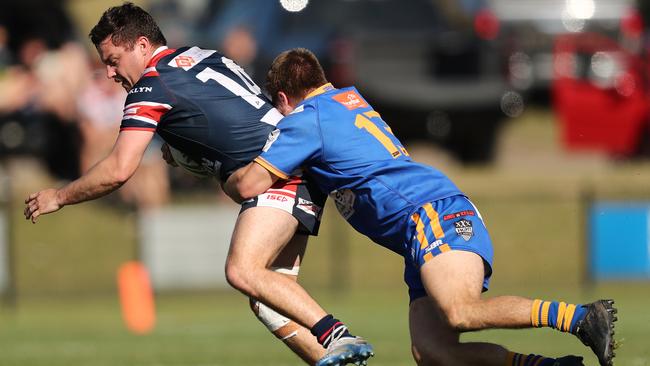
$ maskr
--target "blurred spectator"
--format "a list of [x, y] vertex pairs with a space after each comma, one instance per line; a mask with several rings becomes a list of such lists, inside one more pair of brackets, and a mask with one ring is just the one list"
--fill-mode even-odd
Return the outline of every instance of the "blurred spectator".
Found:
[[[117, 136], [126, 94], [122, 88], [107, 78], [103, 66], [98, 72], [92, 73], [89, 54], [74, 39], [75, 32], [63, 6], [63, 1], [24, 0], [0, 3], [0, 70], [5, 69], [0, 74], [0, 158], [22, 155], [34, 156], [42, 160], [52, 175], [58, 179], [73, 180], [107, 154]], [[150, 153], [146, 155], [138, 172], [120, 191], [120, 197], [127, 202], [141, 208], [149, 208], [159, 206], [169, 200], [169, 187], [166, 166], [156, 146], [152, 143]]]

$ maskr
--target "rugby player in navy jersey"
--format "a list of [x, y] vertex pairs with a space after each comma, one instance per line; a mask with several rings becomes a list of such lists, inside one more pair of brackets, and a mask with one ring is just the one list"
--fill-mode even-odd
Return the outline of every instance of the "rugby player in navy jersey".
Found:
[[388, 126], [355, 88], [336, 89], [328, 83], [316, 57], [307, 49], [293, 49], [276, 57], [267, 76], [267, 89], [277, 108], [286, 115], [261, 155], [252, 163], [232, 174], [224, 186], [227, 193], [237, 201], [256, 196], [280, 179], [286, 179], [295, 169], [300, 169], [325, 192], [330, 194], [342, 216], [357, 230], [379, 244], [403, 256], [405, 260], [404, 278], [409, 290], [410, 302], [409, 319], [413, 356], [419, 365], [492, 365], [497, 366], [582, 365], [582, 357], [566, 356], [556, 359], [539, 355], [514, 353], [499, 345], [486, 343], [462, 343], [459, 339], [460, 332], [496, 328], [550, 327], [575, 335], [593, 350], [602, 366], [612, 364], [615, 311], [612, 300], [602, 300], [584, 305], [511, 296], [484, 298], [480, 294], [487, 289], [492, 270], [493, 251], [491, 241], [479, 211], [463, 193], [441, 172], [429, 166], [414, 162]]
[[[130, 3], [107, 9], [90, 33], [90, 37], [106, 67], [107, 76], [122, 85], [128, 93], [119, 135], [110, 154], [78, 179], [58, 189], [45, 189], [26, 198], [25, 217], [35, 223], [41, 215], [54, 212], [65, 206], [98, 198], [117, 189], [133, 175], [154, 133], [158, 134], [172, 147], [186, 154], [223, 182], [237, 168], [244, 166], [260, 154], [268, 136], [282, 116], [261, 93], [259, 88], [238, 65], [218, 52], [197, 47], [167, 48], [164, 36], [151, 16], [142, 9]], [[372, 355], [372, 347], [361, 338], [351, 335], [344, 324], [323, 310], [296, 281], [300, 262], [304, 254], [308, 234], [316, 235], [325, 196], [297, 175], [282, 181], [243, 205], [234, 231], [226, 264], [226, 277], [231, 285], [251, 298], [251, 306], [260, 320], [280, 339], [309, 364], [326, 365], [342, 365], [351, 362], [362, 364]]]

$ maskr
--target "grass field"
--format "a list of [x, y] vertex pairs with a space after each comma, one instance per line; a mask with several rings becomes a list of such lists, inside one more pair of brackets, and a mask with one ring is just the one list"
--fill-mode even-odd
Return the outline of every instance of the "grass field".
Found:
[[[79, 365], [102, 366], [127, 365], [158, 366], [205, 365], [297, 365], [301, 363], [282, 347], [248, 312], [246, 300], [240, 295], [227, 291], [222, 293], [161, 295], [157, 297], [158, 315], [158, 326], [152, 334], [143, 336], [129, 334], [122, 325], [116, 297], [104, 298], [31, 299], [23, 300], [18, 310], [3, 310], [0, 314], [0, 365], [30, 366], [34, 365], [63, 366]], [[370, 364], [376, 366], [411, 365], [406, 317], [407, 307], [403, 291], [374, 290], [369, 292], [358, 291], [343, 295], [318, 291], [317, 296], [326, 307], [348, 321], [354, 331], [366, 337], [374, 344], [377, 354]], [[617, 326], [617, 338], [623, 342], [615, 361], [617, 365], [641, 366], [650, 364], [650, 348], [648, 342], [650, 319], [647, 312], [650, 301], [650, 285], [612, 285], [596, 288], [591, 296], [611, 296], [616, 297], [621, 316]], [[552, 357], [571, 353], [585, 356], [587, 365], [597, 365], [595, 358], [573, 337], [548, 329], [489, 331], [466, 335], [463, 339], [499, 342], [517, 351], [541, 353]], [[570, 290], [558, 291], [533, 291], [529, 289], [517, 292], [530, 294], [534, 292], [549, 296], [552, 292], [564, 298], [575, 299], [583, 298], [582, 294]]]
[[[25, 175], [26, 165], [20, 163], [14, 179], [15, 195], [10, 213], [13, 231], [17, 306], [0, 306], [0, 366], [112, 366], [119, 365], [148, 366], [297, 365], [301, 362], [282, 347], [250, 314], [246, 298], [228, 289], [199, 293], [163, 293], [157, 295], [158, 324], [154, 332], [145, 336], [132, 335], [123, 327], [115, 287], [115, 272], [120, 263], [133, 257], [137, 238], [133, 213], [98, 203], [67, 207], [60, 214], [45, 216], [36, 227], [21, 220], [21, 199], [26, 193], [53, 183], [44, 178]], [[647, 162], [618, 162], [588, 155], [565, 155], [559, 150], [548, 113], [529, 115], [506, 129], [498, 162], [491, 168], [463, 168], [426, 149], [411, 148], [416, 159], [442, 167], [477, 204], [485, 218], [495, 245], [495, 271], [488, 296], [511, 294], [579, 302], [604, 297], [616, 298], [619, 314], [617, 337], [623, 346], [617, 351], [616, 366], [650, 366], [650, 283], [608, 283], [587, 287], [581, 284], [583, 264], [583, 208], [581, 198], [586, 189], [601, 197], [624, 197], [628, 199], [650, 199], [650, 166]], [[348, 323], [353, 331], [373, 342], [377, 355], [370, 363], [374, 366], [412, 365], [407, 324], [407, 296], [401, 279], [402, 260], [351, 231], [329, 206], [322, 228], [322, 235], [311, 242], [301, 275], [303, 283], [327, 309]], [[464, 335], [464, 339], [498, 342], [516, 351], [558, 356], [572, 353], [585, 356], [587, 366], [598, 364], [592, 354], [573, 337], [548, 329], [507, 331], [488, 331]], [[345, 272], [344, 277], [332, 275], [337, 268]]]

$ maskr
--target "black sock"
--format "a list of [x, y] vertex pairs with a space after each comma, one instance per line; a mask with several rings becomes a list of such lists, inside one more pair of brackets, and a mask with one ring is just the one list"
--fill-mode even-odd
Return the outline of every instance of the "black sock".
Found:
[[352, 337], [352, 334], [349, 333], [346, 326], [332, 315], [328, 314], [314, 325], [311, 329], [311, 333], [316, 337], [318, 342], [325, 348], [327, 348], [333, 339], [337, 339], [343, 337]]

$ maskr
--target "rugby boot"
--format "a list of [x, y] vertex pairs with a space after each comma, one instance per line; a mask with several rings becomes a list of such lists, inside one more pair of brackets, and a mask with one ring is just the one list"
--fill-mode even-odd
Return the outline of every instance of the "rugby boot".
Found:
[[367, 365], [367, 359], [374, 356], [373, 347], [362, 338], [354, 336], [352, 337], [343, 337], [333, 340], [330, 344], [324, 357], [319, 360], [316, 364], [316, 366], [340, 366], [352, 363], [356, 365]]
[[583, 305], [587, 307], [587, 312], [584, 318], [577, 322], [576, 327], [575, 334], [586, 346], [590, 347], [597, 357], [599, 361], [600, 366], [612, 366], [614, 355], [614, 323], [617, 319], [616, 315], [617, 309], [613, 307], [614, 300], [600, 300], [586, 305]]
[[553, 362], [553, 366], [584, 366], [583, 362], [583, 357], [571, 355], [567, 356], [566, 356], [556, 359], [554, 363]]

